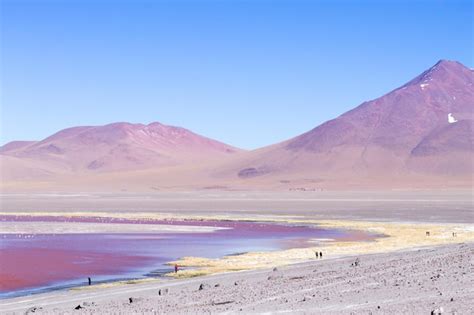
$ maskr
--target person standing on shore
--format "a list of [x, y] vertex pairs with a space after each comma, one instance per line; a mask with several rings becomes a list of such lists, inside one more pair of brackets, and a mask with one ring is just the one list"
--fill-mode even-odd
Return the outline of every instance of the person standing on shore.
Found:
[[179, 264], [175, 264], [174, 268], [175, 272], [176, 273], [177, 273], [179, 268], [178, 265]]
[[322, 252], [319, 252], [319, 257], [321, 260], [323, 256]]

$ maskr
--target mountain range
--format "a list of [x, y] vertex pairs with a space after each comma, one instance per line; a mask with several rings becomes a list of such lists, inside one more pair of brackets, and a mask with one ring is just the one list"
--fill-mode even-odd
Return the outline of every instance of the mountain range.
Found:
[[165, 189], [170, 187], [192, 189], [201, 188], [240, 189], [310, 189], [368, 187], [471, 187], [474, 171], [474, 100], [473, 71], [457, 62], [443, 60], [402, 86], [377, 99], [365, 102], [336, 118], [326, 122], [307, 132], [286, 141], [251, 151], [245, 151], [196, 134], [183, 128], [168, 126], [158, 123], [148, 124], [115, 123], [103, 126], [87, 126], [68, 128], [40, 141], [14, 141], [0, 147], [0, 159], [2, 170], [2, 190], [16, 190], [29, 185], [41, 189], [57, 189], [61, 188], [82, 189], [86, 188], [147, 190], [151, 187]]
[[[241, 150], [222, 143], [196, 134], [184, 128], [164, 125], [156, 122], [146, 125], [121, 122], [100, 126], [86, 126], [74, 127], [62, 130], [40, 141], [16, 141], [8, 143], [0, 148], [0, 155], [8, 158], [11, 165], [14, 160], [18, 164], [17, 168], [21, 169], [29, 164], [36, 170], [30, 175], [42, 174], [46, 177], [58, 174], [78, 174], [125, 171], [155, 168], [162, 168], [217, 159], [239, 152]], [[25, 172], [14, 171], [10, 170], [7, 174], [23, 176]]]

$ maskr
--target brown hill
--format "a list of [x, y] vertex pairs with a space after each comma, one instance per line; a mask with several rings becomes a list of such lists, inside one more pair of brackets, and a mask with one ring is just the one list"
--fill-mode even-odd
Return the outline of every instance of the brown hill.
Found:
[[[158, 123], [153, 123], [148, 125], [125, 123], [114, 123], [103, 126], [90, 126], [69, 128], [61, 131], [41, 141], [35, 142], [14, 142], [7, 144], [0, 148], [4, 178], [15, 179], [57, 174], [85, 174], [89, 173], [126, 171], [175, 166], [190, 163], [197, 163], [219, 159], [233, 154], [241, 150], [196, 134], [183, 128], [168, 126]], [[31, 170], [37, 168], [28, 175], [27, 169]]]

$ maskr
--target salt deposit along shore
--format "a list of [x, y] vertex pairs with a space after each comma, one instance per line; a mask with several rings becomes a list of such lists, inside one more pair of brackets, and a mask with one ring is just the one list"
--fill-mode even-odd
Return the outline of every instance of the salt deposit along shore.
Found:
[[[474, 310], [474, 243], [461, 243], [377, 254], [358, 255], [329, 259], [320, 259], [293, 265], [252, 271], [228, 273], [182, 280], [145, 282], [138, 284], [123, 284], [118, 286], [100, 287], [62, 291], [0, 301], [0, 307], [3, 314], [130, 314], [134, 313], [145, 314], [320, 314], [429, 314], [433, 311], [442, 310], [444, 314], [472, 314]], [[353, 266], [356, 260], [360, 261], [357, 267]]]
[[[293, 199], [272, 201], [269, 195], [257, 195], [245, 208], [239, 198], [221, 201], [221, 195], [201, 201], [191, 200], [196, 207], [222, 202], [230, 206], [226, 207], [219, 204], [220, 211], [186, 210], [174, 211], [188, 205], [188, 200], [174, 199], [171, 210], [169, 199], [154, 201], [154, 212], [150, 206], [142, 207], [143, 211], [109, 210], [117, 207], [117, 201], [95, 202], [100, 199], [67, 202], [74, 205], [75, 211], [47, 211], [39, 204], [30, 206], [22, 202], [21, 207], [12, 203], [3, 206], [4, 214], [29, 215], [96, 216], [135, 219], [146, 218], [155, 219], [164, 218], [210, 220], [255, 220], [265, 222], [316, 224], [325, 227], [368, 231], [385, 235], [374, 242], [335, 242], [324, 240], [314, 240], [314, 247], [265, 252], [256, 252], [213, 259], [198, 257], [184, 257], [179, 261], [180, 265], [193, 267], [179, 272], [174, 280], [149, 279], [106, 284], [1, 300], [0, 309], [2, 314], [23, 314], [27, 312], [58, 314], [128, 314], [132, 313], [159, 314], [218, 314], [222, 313], [253, 314], [391, 314], [395, 313], [426, 314], [441, 308], [444, 314], [472, 314], [474, 295], [474, 226], [472, 222], [472, 195], [447, 192], [436, 195], [422, 195], [417, 192], [409, 195], [396, 193], [371, 200], [350, 196], [352, 202], [347, 202], [347, 195], [341, 194], [342, 200], [321, 200], [319, 195], [291, 195]], [[324, 259], [314, 259], [314, 250], [323, 250]], [[229, 210], [233, 206], [248, 210]], [[355, 267], [354, 262], [358, 259], [360, 263]], [[45, 204], [55, 204], [48, 199]], [[14, 208], [24, 210], [17, 213]]]
[[[445, 310], [459, 314], [472, 313], [474, 293], [473, 285], [474, 247], [474, 227], [470, 224], [440, 224], [326, 220], [313, 221], [305, 220], [306, 224], [318, 224], [323, 226], [371, 231], [385, 235], [374, 242], [316, 242], [315, 247], [266, 252], [256, 252], [213, 259], [186, 257], [177, 262], [182, 266], [194, 267], [180, 272], [175, 277], [184, 279], [168, 280], [147, 279], [112, 283], [3, 300], [0, 304], [1, 312], [7, 314], [18, 314], [27, 312], [56, 314], [97, 313], [201, 314], [212, 313], [343, 313], [391, 313], [399, 311], [406, 313], [430, 312], [441, 307]], [[280, 222], [303, 223], [296, 219], [291, 220], [268, 217], [259, 219]], [[324, 259], [314, 259], [314, 250], [324, 251]], [[142, 214], [120, 214], [120, 216], [139, 218]], [[70, 216], [82, 216], [81, 212]]]
[[[249, 270], [298, 263], [314, 258], [314, 251], [323, 249], [325, 258], [335, 258], [345, 256], [349, 254], [364, 254], [388, 252], [424, 246], [431, 246], [474, 241], [474, 224], [462, 223], [419, 223], [339, 220], [321, 220], [294, 218], [277, 215], [244, 216], [240, 215], [175, 215], [171, 218], [169, 214], [153, 213], [139, 213], [81, 212], [74, 212], [67, 214], [61, 214], [66, 218], [83, 218], [87, 216], [133, 220], [162, 220], [166, 219], [181, 220], [208, 220], [255, 221], [285, 224], [299, 224], [319, 226], [325, 228], [333, 228], [374, 233], [380, 236], [374, 241], [370, 242], [314, 240], [314, 247], [304, 248], [291, 248], [286, 250], [244, 253], [215, 259], [200, 257], [184, 257], [177, 261], [171, 261], [170, 265], [178, 264], [184, 267], [192, 267], [177, 274], [169, 274], [170, 277], [187, 278], [225, 272]], [[78, 230], [82, 232], [113, 231], [117, 232], [121, 230], [131, 233], [139, 231], [141, 226], [135, 227], [131, 224], [108, 224], [104, 223], [96, 224], [63, 222], [59, 223], [48, 222], [52, 231], [73, 232]], [[0, 227], [4, 226], [8, 233], [21, 233], [27, 230], [31, 233], [45, 233], [45, 223], [3, 222]], [[190, 232], [195, 231], [212, 231], [213, 227], [165, 227], [159, 225], [145, 228], [141, 231], [152, 232], [156, 229], [184, 231]], [[58, 216], [57, 212], [36, 212], [35, 216], [50, 217]], [[14, 215], [27, 216], [31, 214], [18, 212]], [[425, 235], [429, 232], [430, 236]]]

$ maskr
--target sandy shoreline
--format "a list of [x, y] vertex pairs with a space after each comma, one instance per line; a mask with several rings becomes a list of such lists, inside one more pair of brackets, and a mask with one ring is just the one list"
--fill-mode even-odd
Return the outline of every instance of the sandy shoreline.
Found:
[[[445, 303], [445, 292], [453, 295], [455, 300], [448, 305], [459, 314], [471, 313], [472, 306], [464, 301], [473, 297], [472, 285], [473, 263], [474, 230], [472, 204], [472, 194], [442, 192], [439, 196], [414, 192], [405, 199], [406, 194], [393, 194], [386, 198], [381, 195], [373, 201], [360, 194], [343, 195], [340, 202], [335, 201], [339, 195], [331, 194], [321, 196], [297, 194], [285, 195], [273, 200], [269, 194], [255, 195], [247, 202], [248, 195], [220, 195], [198, 198], [193, 194], [178, 194], [185, 199], [173, 197], [159, 199], [130, 196], [127, 200], [137, 206], [134, 211], [112, 197], [96, 197], [82, 200], [58, 198], [39, 200], [32, 196], [31, 202], [40, 202], [35, 206], [26, 198], [21, 199], [14, 197], [2, 205], [1, 215], [31, 215], [90, 216], [139, 219], [218, 220], [237, 220], [319, 225], [323, 227], [367, 231], [386, 235], [373, 242], [332, 242], [315, 240], [315, 247], [266, 252], [255, 252], [215, 259], [184, 257], [177, 263], [194, 268], [177, 273], [178, 279], [164, 282], [150, 279], [123, 283], [110, 283], [105, 285], [3, 300], [0, 304], [1, 311], [23, 312], [31, 307], [44, 307], [38, 312], [55, 313], [187, 313], [192, 314], [229, 312], [234, 313], [310, 313], [397, 313], [401, 309], [403, 313], [429, 313], [438, 303]], [[371, 267], [358, 274], [348, 267], [356, 257], [371, 263]], [[443, 287], [438, 286], [428, 274], [442, 273]], [[209, 283], [210, 287], [199, 291], [198, 286], [209, 279], [217, 279], [219, 286]], [[275, 276], [276, 282], [270, 281], [275, 266], [280, 270], [288, 270], [288, 274]], [[324, 260], [314, 261], [314, 249], [324, 251]], [[169, 289], [172, 294], [156, 297], [158, 288]], [[312, 276], [316, 266], [324, 269], [316, 279]], [[418, 296], [413, 283], [418, 283], [424, 293]], [[177, 211], [192, 204], [196, 210]], [[374, 303], [382, 304], [384, 309], [373, 309]], [[84, 308], [78, 311], [73, 308], [79, 304]], [[50, 202], [54, 210], [45, 210]], [[438, 292], [442, 289], [443, 298], [438, 298]], [[328, 276], [335, 281], [322, 281]], [[403, 287], [409, 291], [396, 291]], [[288, 210], [293, 204], [295, 211]], [[128, 303], [129, 296], [134, 302]], [[294, 279], [284, 278], [291, 275]], [[349, 213], [344, 207], [354, 212]], [[308, 295], [313, 290], [318, 292]]]
[[[359, 255], [340, 258], [316, 260], [288, 266], [253, 271], [228, 273], [183, 280], [176, 280], [165, 282], [156, 281], [127, 285], [55, 292], [0, 301], [0, 306], [3, 314], [20, 314], [29, 310], [41, 314], [128, 314], [132, 313], [149, 314], [269, 314], [359, 314], [428, 313], [441, 307], [448, 314], [470, 314], [473, 310], [474, 291], [473, 286], [474, 243], [463, 243], [378, 254]], [[350, 266], [358, 257], [360, 262], [358, 267]], [[74, 310], [80, 304], [80, 310]]]
[[[358, 254], [360, 255], [378, 253], [383, 253], [403, 250], [413, 248], [474, 241], [474, 225], [466, 224], [413, 224], [401, 223], [338, 221], [327, 220], [329, 221], [305, 222], [317, 224], [323, 227], [330, 227], [355, 230], [362, 230], [385, 235], [372, 242], [322, 242], [310, 248], [296, 248], [283, 251], [261, 252], [253, 252], [235, 256], [228, 256], [218, 259], [205, 259], [197, 257], [187, 257], [172, 263], [177, 263], [182, 266], [199, 267], [198, 269], [186, 270], [179, 274], [178, 277], [190, 277], [230, 271], [246, 270], [291, 264], [309, 260], [314, 258], [314, 250], [323, 251], [325, 258], [335, 258]], [[426, 237], [426, 231], [430, 231], [430, 236]], [[451, 234], [456, 232], [456, 238]]]

